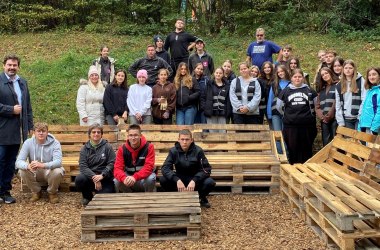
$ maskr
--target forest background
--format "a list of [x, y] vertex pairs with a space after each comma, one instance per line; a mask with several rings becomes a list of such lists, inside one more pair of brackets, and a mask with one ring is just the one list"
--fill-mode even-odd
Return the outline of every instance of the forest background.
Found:
[[[89, 65], [98, 55], [100, 45], [107, 44], [111, 50], [110, 56], [117, 59], [116, 67], [127, 69], [136, 59], [145, 55], [146, 45], [153, 43], [153, 35], [157, 34], [166, 35], [174, 29], [174, 22], [177, 17], [183, 17], [187, 22], [186, 30], [191, 33], [205, 40], [208, 53], [212, 54], [218, 67], [226, 59], [231, 59], [235, 66], [244, 59], [247, 46], [254, 40], [254, 34], [257, 27], [263, 27], [266, 31], [266, 38], [282, 45], [291, 44], [295, 54], [300, 58], [302, 68], [313, 77], [318, 63], [316, 54], [319, 49], [334, 49], [345, 59], [351, 58], [357, 63], [362, 74], [371, 66], [380, 66], [380, 0], [289, 0], [160, 0], [142, 1], [124, 0], [1, 0], [0, 5], [0, 56], [14, 52], [22, 58], [20, 75], [26, 78], [29, 82], [35, 119], [57, 124], [78, 124], [78, 117], [75, 106], [75, 100], [80, 78], [86, 78]], [[129, 84], [134, 83], [134, 79], [129, 75]]]

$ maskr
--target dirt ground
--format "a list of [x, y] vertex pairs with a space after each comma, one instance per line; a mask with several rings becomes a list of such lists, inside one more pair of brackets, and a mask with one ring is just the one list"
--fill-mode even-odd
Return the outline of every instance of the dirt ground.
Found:
[[0, 243], [1, 249], [182, 249], [276, 249], [327, 249], [314, 233], [314, 232], [292, 213], [288, 206], [278, 195], [212, 195], [209, 200], [212, 206], [210, 209], [202, 209], [202, 232], [201, 239], [197, 241], [173, 241], [84, 243], [80, 241], [81, 234], [80, 215], [83, 209], [80, 204], [81, 193], [60, 193], [60, 203], [56, 204], [47, 203], [47, 196], [45, 192], [42, 199], [34, 204], [29, 202], [30, 194], [20, 193], [20, 182], [15, 178], [13, 193], [17, 200], [16, 204], [0, 204]]

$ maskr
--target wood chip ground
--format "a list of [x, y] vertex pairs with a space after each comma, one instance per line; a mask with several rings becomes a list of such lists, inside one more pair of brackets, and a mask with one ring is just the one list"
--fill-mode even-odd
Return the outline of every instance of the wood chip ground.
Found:
[[83, 209], [80, 204], [81, 193], [59, 193], [60, 204], [48, 204], [46, 192], [40, 201], [33, 204], [29, 202], [30, 194], [21, 193], [19, 180], [15, 178], [13, 193], [17, 200], [16, 204], [9, 205], [5, 204], [0, 204], [0, 243], [1, 249], [156, 249], [219, 249], [311, 249], [327, 249], [315, 234], [298, 218], [291, 212], [288, 205], [281, 199], [280, 195], [214, 195], [209, 198], [212, 208], [208, 209], [202, 209], [202, 226], [201, 239], [197, 241], [131, 242], [83, 243], [80, 240], [81, 233], [80, 214]]

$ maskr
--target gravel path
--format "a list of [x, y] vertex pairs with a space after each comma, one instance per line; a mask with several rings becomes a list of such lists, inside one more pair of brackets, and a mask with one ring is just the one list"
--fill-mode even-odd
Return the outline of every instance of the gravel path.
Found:
[[0, 240], [1, 249], [156, 249], [280, 249], [326, 249], [314, 232], [292, 213], [286, 203], [281, 199], [280, 195], [214, 195], [209, 198], [213, 208], [207, 209], [202, 209], [202, 233], [200, 241], [175, 241], [141, 242], [85, 243], [80, 242], [80, 215], [82, 208], [79, 203], [81, 197], [79, 193], [60, 193], [60, 204], [49, 204], [45, 192], [41, 201], [33, 204], [28, 201], [31, 194], [19, 193], [20, 187], [19, 181], [15, 178], [13, 194], [17, 200], [16, 204], [7, 205], [1, 203], [0, 212], [0, 225], [1, 229]]

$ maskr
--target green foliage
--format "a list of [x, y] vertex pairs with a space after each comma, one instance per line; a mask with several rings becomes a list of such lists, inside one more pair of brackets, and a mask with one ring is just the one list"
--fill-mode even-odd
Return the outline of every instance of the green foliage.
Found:
[[357, 37], [361, 34], [367, 36], [372, 40], [378, 39], [377, 27], [380, 23], [380, 1], [366, 0], [343, 0], [339, 1], [323, 0], [233, 0], [186, 0], [186, 12], [180, 6], [181, 0], [74, 0], [61, 1], [31, 0], [1, 0], [0, 5], [0, 32], [5, 33], [45, 31], [55, 29], [68, 29], [126, 35], [151, 35], [155, 33], [166, 33], [173, 28], [174, 19], [180, 15], [186, 17], [188, 25], [187, 30], [199, 35], [228, 34], [233, 33], [241, 35], [253, 35], [255, 29], [260, 26], [277, 35], [285, 34], [291, 31], [316, 31], [322, 33], [330, 33]]

